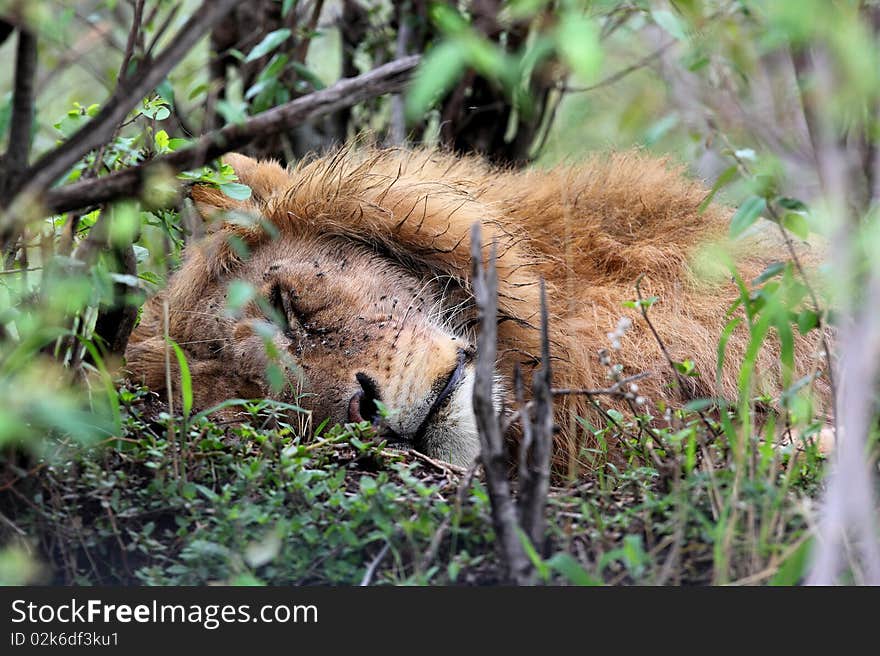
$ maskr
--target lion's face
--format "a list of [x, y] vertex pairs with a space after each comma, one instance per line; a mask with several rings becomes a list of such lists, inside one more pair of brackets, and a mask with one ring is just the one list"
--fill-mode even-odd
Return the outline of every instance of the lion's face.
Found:
[[[186, 348], [194, 371], [196, 402], [205, 408], [231, 397], [255, 398], [272, 397], [295, 403], [311, 412], [313, 426], [327, 419], [331, 424], [368, 421], [391, 443], [411, 447], [427, 455], [466, 467], [480, 451], [472, 408], [474, 349], [462, 330], [454, 328], [449, 303], [459, 290], [439, 276], [420, 276], [368, 246], [348, 239], [310, 234], [285, 234], [261, 243], [229, 273], [195, 291], [192, 286], [200, 258], [192, 258], [173, 279], [169, 289], [172, 336]], [[160, 348], [149, 340], [139, 342], [137, 333], [127, 355], [132, 371], [147, 372], [146, 383], [156, 390], [164, 377]], [[229, 312], [231, 284], [243, 280], [254, 289], [254, 298], [235, 312]], [[282, 390], [272, 389], [266, 372], [273, 362], [282, 366], [286, 380]]]
[[368, 421], [377, 425], [388, 438], [453, 463], [469, 464], [478, 452], [478, 440], [471, 408], [473, 377], [473, 349], [466, 338], [443, 325], [440, 280], [421, 280], [400, 266], [359, 244], [339, 239], [286, 237], [264, 244], [235, 276], [254, 286], [264, 303], [251, 303], [230, 330], [235, 357], [257, 373], [267, 358], [263, 331], [254, 331], [252, 322], [270, 320], [274, 325], [273, 345], [293, 363], [289, 376], [291, 384], [302, 392], [297, 401], [312, 411], [315, 421], [346, 422]]

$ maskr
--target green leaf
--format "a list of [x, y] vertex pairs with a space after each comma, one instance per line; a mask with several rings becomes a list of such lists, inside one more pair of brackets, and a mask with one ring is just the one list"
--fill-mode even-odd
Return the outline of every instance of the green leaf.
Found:
[[171, 151], [175, 151], [181, 148], [187, 147], [192, 143], [189, 139], [181, 138], [171, 138], [168, 143], [168, 149]]
[[811, 539], [806, 541], [796, 549], [794, 553], [787, 558], [782, 564], [769, 582], [770, 586], [792, 586], [798, 584], [804, 577], [809, 560], [809, 556], [813, 545], [813, 540]]
[[159, 130], [154, 137], [154, 141], [156, 148], [160, 151], [164, 151], [168, 148], [170, 141], [169, 136], [165, 130]]
[[245, 59], [245, 63], [259, 59], [267, 54], [279, 46], [291, 36], [291, 30], [287, 28], [281, 28], [266, 35], [250, 52]]
[[703, 213], [707, 208], [719, 190], [728, 184], [738, 176], [738, 169], [736, 165], [732, 165], [721, 173], [718, 177], [715, 183], [706, 197], [701, 203], [698, 209], [699, 213]]
[[601, 66], [603, 54], [599, 38], [599, 31], [595, 22], [585, 16], [574, 14], [567, 14], [561, 21], [557, 31], [557, 43], [561, 54], [568, 65], [579, 77], [585, 80], [590, 80], [597, 74]]
[[438, 27], [440, 31], [448, 35], [460, 34], [468, 30], [469, 25], [465, 18], [454, 8], [446, 4], [440, 3], [432, 3], [429, 12], [432, 22]]
[[655, 10], [651, 12], [653, 18], [656, 23], [677, 40], [684, 41], [687, 37], [684, 25], [679, 17], [671, 11], [667, 10]]
[[266, 372], [266, 377], [272, 391], [277, 394], [283, 391], [285, 379], [283, 369], [276, 363], [272, 362], [267, 365]]
[[818, 327], [820, 323], [820, 319], [818, 313], [813, 310], [806, 309], [800, 312], [797, 317], [797, 324], [800, 334], [805, 335], [810, 331]]
[[242, 280], [233, 280], [229, 285], [227, 293], [227, 309], [234, 312], [239, 310], [256, 296], [256, 290], [248, 283]]
[[188, 96], [188, 100], [192, 100], [199, 95], [206, 92], [208, 89], [208, 85], [204, 83], [196, 85], [190, 92]]
[[297, 0], [283, 0], [282, 9], [282, 16], [287, 16], [290, 12], [297, 4]]
[[687, 376], [694, 377], [698, 377], [699, 373], [696, 371], [696, 367], [693, 361], [689, 359], [685, 359], [685, 360], [678, 362], [673, 363], [677, 371], [682, 374]]
[[295, 61], [291, 63], [291, 67], [296, 71], [300, 78], [310, 83], [315, 90], [319, 90], [325, 88], [325, 84], [316, 73], [307, 67]]
[[452, 87], [459, 77], [465, 66], [464, 51], [456, 42], [445, 42], [435, 47], [425, 55], [420, 66], [406, 100], [406, 113], [408, 120], [414, 120], [420, 118], [434, 103], [439, 97]]
[[784, 228], [799, 238], [805, 240], [808, 238], [810, 230], [806, 217], [802, 214], [791, 212], [784, 215], [782, 222]]
[[180, 369], [181, 385], [181, 391], [183, 403], [183, 414], [187, 419], [191, 414], [193, 403], [192, 381], [190, 371], [185, 353], [177, 343], [169, 338], [168, 341], [174, 351]]
[[787, 267], [786, 263], [777, 261], [769, 264], [766, 267], [753, 281], [753, 285], [759, 285], [774, 277], [783, 273]]
[[590, 575], [572, 555], [566, 552], [558, 552], [546, 561], [546, 565], [563, 576], [570, 582], [575, 585], [582, 586], [598, 586], [603, 585], [602, 581]]
[[649, 146], [659, 141], [677, 125], [679, 121], [679, 117], [676, 112], [671, 112], [657, 121], [646, 130], [643, 138], [644, 144]]
[[542, 581], [547, 581], [549, 577], [549, 567], [540, 556], [529, 538], [523, 530], [517, 529], [518, 536], [525, 552], [535, 568]]
[[777, 199], [777, 203], [782, 207], [789, 210], [800, 212], [804, 212], [808, 211], [808, 206], [798, 199], [787, 197], [781, 197]]
[[699, 399], [695, 399], [688, 402], [682, 407], [685, 412], [699, 412], [711, 409], [718, 405], [718, 400], [710, 398], [701, 398]]
[[766, 209], [766, 199], [756, 196], [752, 196], [742, 203], [742, 204], [731, 219], [730, 232], [730, 237], [736, 237], [740, 235], [753, 225]]
[[251, 197], [252, 191], [250, 187], [243, 184], [231, 182], [220, 185], [220, 189], [223, 194], [235, 200], [246, 200]]
[[264, 81], [277, 78], [283, 71], [289, 60], [289, 58], [286, 54], [280, 53], [276, 53], [263, 70], [258, 77], [258, 80]]

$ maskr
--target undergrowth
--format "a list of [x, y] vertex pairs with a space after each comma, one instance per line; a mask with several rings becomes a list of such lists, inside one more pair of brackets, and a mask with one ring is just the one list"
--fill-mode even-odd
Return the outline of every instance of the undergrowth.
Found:
[[[121, 389], [123, 436], [92, 445], [58, 439], [40, 455], [7, 460], [0, 484], [0, 511], [3, 515], [0, 573], [4, 583], [195, 585], [202, 584], [493, 584], [503, 582], [503, 568], [495, 552], [488, 497], [479, 476], [376, 441], [366, 425], [320, 427], [312, 438], [302, 435], [267, 403], [248, 406], [241, 425], [219, 425], [203, 417], [171, 423], [159, 398], [145, 390]], [[739, 472], [724, 441], [703, 442], [705, 427], [697, 414], [680, 412], [678, 421], [642, 443], [620, 436], [620, 427], [636, 432], [638, 418], [595, 429], [608, 440], [622, 439], [627, 466], [615, 465], [608, 453], [592, 453], [603, 461], [593, 476], [560, 482], [550, 490], [546, 544], [531, 554], [543, 582], [558, 584], [620, 584], [797, 583], [803, 574], [823, 461], [814, 448], [755, 448], [746, 472]]]

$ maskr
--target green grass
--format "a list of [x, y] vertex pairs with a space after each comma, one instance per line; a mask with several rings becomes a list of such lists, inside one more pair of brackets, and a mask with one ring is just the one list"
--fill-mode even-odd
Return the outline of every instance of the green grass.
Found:
[[[251, 584], [360, 584], [370, 568], [369, 584], [498, 584], [505, 574], [495, 550], [487, 494], [479, 477], [469, 480], [463, 472], [374, 442], [359, 426], [335, 427], [305, 439], [266, 404], [253, 404], [248, 425], [220, 426], [202, 417], [188, 423], [186, 440], [168, 429], [169, 418], [157, 397], [142, 390], [122, 389], [123, 437], [87, 446], [67, 440], [55, 441], [43, 457], [23, 456], [4, 465], [0, 510], [8, 520], [1, 530], [0, 575], [5, 583], [196, 585], [212, 583]], [[684, 416], [677, 429], [661, 430], [648, 442], [625, 444], [626, 467], [605, 462], [598, 474], [559, 484], [550, 491], [546, 548], [534, 556], [544, 583], [677, 584], [797, 582], [802, 574], [814, 499], [823, 465], [815, 453], [790, 458], [781, 450], [767, 466], [740, 474], [731, 465], [736, 455], [721, 442], [689, 452], [689, 435], [699, 437], [703, 423], [695, 416]], [[607, 440], [620, 439], [611, 424], [601, 430]], [[624, 419], [626, 429], [638, 429]]]

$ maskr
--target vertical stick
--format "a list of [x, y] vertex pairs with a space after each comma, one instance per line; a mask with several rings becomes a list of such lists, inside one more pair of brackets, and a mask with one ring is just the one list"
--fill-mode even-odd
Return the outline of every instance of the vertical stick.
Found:
[[509, 577], [515, 584], [528, 585], [534, 581], [534, 568], [525, 551], [517, 518], [517, 511], [512, 498], [508, 476], [508, 465], [499, 418], [495, 410], [493, 389], [497, 348], [497, 295], [496, 246], [493, 242], [486, 270], [483, 269], [480, 224], [475, 222], [471, 232], [472, 284], [480, 325], [477, 343], [473, 405], [481, 446], [480, 458], [484, 468], [491, 505], [492, 517], [502, 557], [507, 567]]

